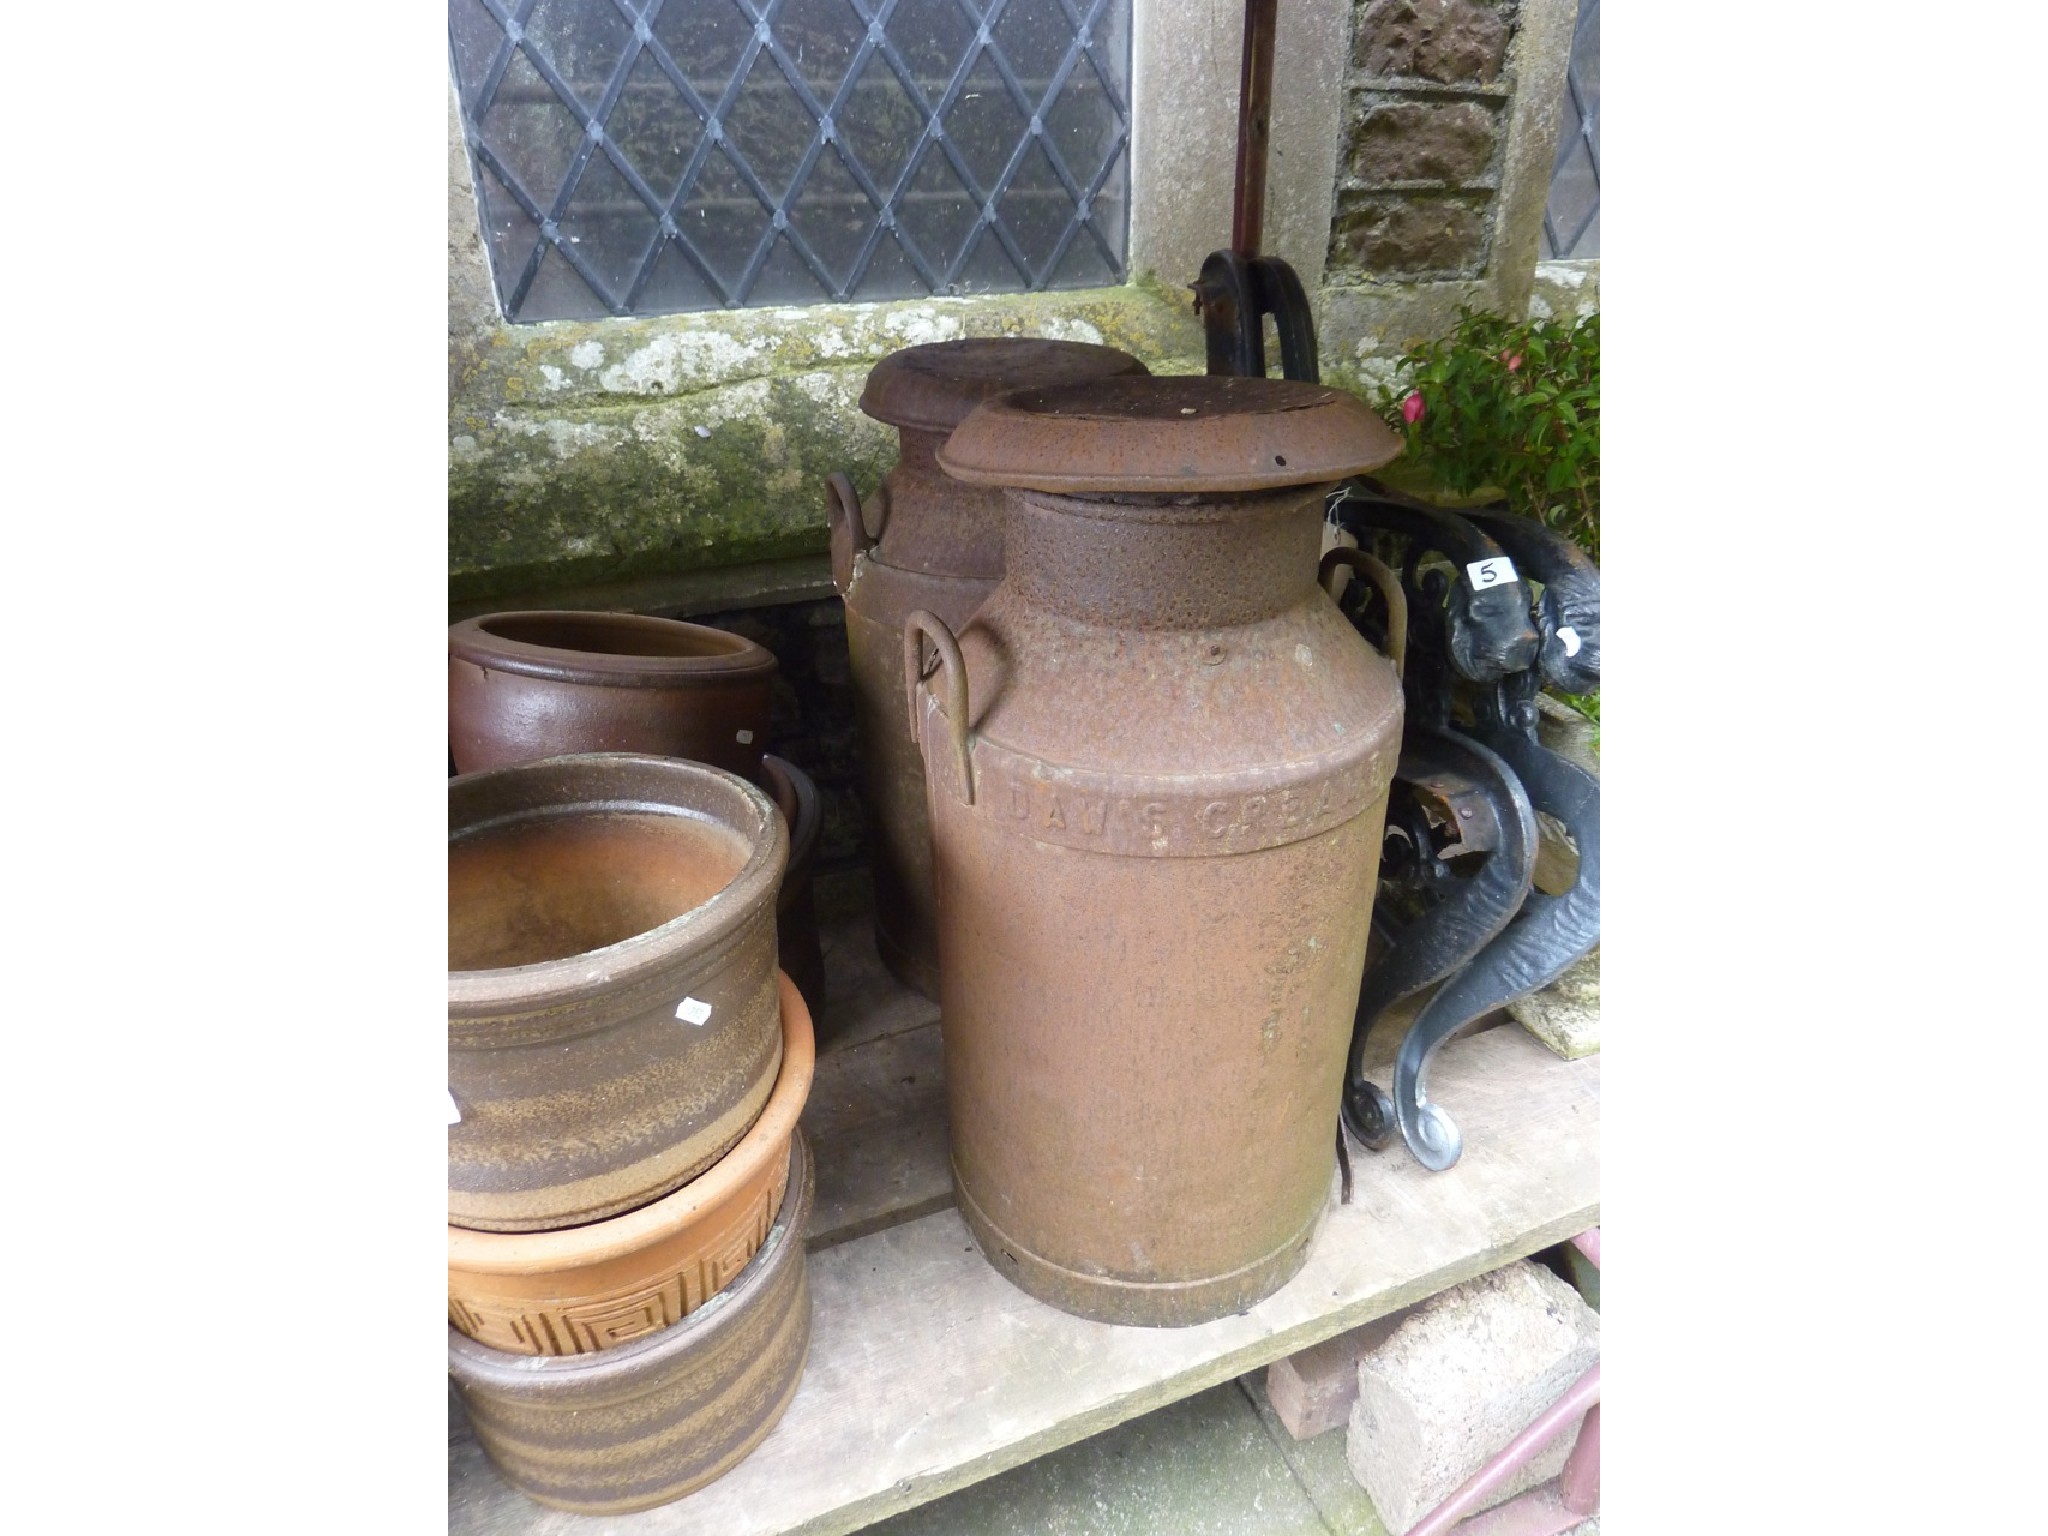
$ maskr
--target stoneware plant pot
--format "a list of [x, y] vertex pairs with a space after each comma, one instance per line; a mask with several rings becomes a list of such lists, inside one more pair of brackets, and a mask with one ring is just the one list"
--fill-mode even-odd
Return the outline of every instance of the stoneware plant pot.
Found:
[[734, 775], [701, 764], [621, 753], [549, 759], [449, 781], [449, 1223], [489, 1231], [534, 1231], [598, 1221], [658, 1199], [704, 1171], [738, 1141], [768, 1100], [782, 1057], [774, 904], [789, 845], [783, 821], [763, 792]]
[[768, 754], [763, 759], [760, 783], [775, 802], [789, 827], [790, 855], [778, 902], [778, 945], [781, 967], [796, 983], [815, 1019], [823, 1004], [824, 972], [821, 941], [816, 921], [813, 882], [816, 851], [822, 824], [821, 804], [814, 782], [801, 769], [781, 758]]
[[449, 632], [450, 741], [457, 771], [470, 773], [572, 752], [634, 752], [703, 761], [756, 781], [765, 740], [777, 665], [770, 651], [743, 637], [700, 625], [643, 615], [565, 611], [526, 611], [484, 615], [454, 625]]
[[795, 1394], [807, 1355], [811, 1318], [803, 1239], [813, 1200], [808, 1153], [800, 1135], [793, 1140], [788, 1194], [765, 1242], [733, 1283], [676, 1325], [595, 1354], [543, 1358], [498, 1351], [449, 1329], [449, 1365], [478, 1442], [508, 1482], [542, 1504], [583, 1514], [626, 1513], [673, 1501], [711, 1482], [745, 1458], [777, 1423]]
[[449, 1320], [465, 1335], [505, 1352], [540, 1355], [567, 1355], [603, 1351], [677, 1324], [732, 1282], [765, 1240], [782, 1203], [792, 1162], [791, 1142], [812, 1081], [814, 1056], [810, 1015], [791, 980], [779, 979], [784, 1054], [776, 1085], [761, 1115], [736, 1146], [704, 1173], [658, 1201], [601, 1222], [544, 1233], [494, 1233], [449, 1227]]

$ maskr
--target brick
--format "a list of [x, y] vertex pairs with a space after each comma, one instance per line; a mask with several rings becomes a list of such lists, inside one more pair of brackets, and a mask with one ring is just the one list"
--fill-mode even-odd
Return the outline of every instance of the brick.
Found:
[[1415, 181], [1460, 182], [1484, 176], [1493, 162], [1498, 120], [1495, 110], [1478, 102], [1396, 101], [1371, 105], [1352, 126], [1345, 162], [1350, 175], [1367, 184]]
[[1338, 279], [1346, 268], [1378, 277], [1432, 278], [1478, 276], [1483, 265], [1487, 228], [1486, 196], [1410, 196], [1346, 192], [1339, 194], [1337, 214], [1333, 222], [1329, 264]]
[[1272, 1363], [1267, 1369], [1266, 1392], [1276, 1414], [1295, 1441], [1306, 1440], [1345, 1425], [1359, 1391], [1359, 1360], [1386, 1341], [1415, 1308], [1404, 1308]]
[[[1524, 1260], [1432, 1298], [1359, 1364], [1360, 1388], [1347, 1425], [1346, 1458], [1392, 1536], [1410, 1529], [1570, 1387], [1599, 1358], [1599, 1319], [1570, 1286], [1539, 1265]], [[1558, 1475], [1578, 1431], [1567, 1428], [1492, 1500], [1498, 1502]]]
[[1500, 76], [1512, 27], [1499, 8], [1482, 0], [1375, 0], [1360, 12], [1354, 35], [1353, 64], [1373, 76], [1417, 78], [1445, 84], [1491, 84]]

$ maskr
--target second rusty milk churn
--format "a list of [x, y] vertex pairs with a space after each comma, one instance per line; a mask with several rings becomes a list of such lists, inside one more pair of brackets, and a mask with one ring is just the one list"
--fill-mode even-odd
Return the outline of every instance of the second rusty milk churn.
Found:
[[937, 997], [937, 959], [922, 759], [906, 732], [901, 627], [908, 612], [928, 609], [956, 628], [964, 626], [1002, 574], [1001, 492], [948, 479], [933, 461], [936, 449], [977, 403], [1011, 389], [1146, 373], [1141, 361], [1106, 345], [995, 336], [913, 346], [886, 357], [870, 372], [860, 404], [863, 412], [900, 430], [900, 456], [864, 510], [845, 475], [830, 476], [827, 501], [835, 582], [845, 601], [848, 642], [854, 680], [879, 953], [895, 977], [928, 996]]
[[1073, 1314], [1122, 1324], [1189, 1325], [1248, 1308], [1299, 1270], [1333, 1191], [1338, 1110], [1403, 706], [1394, 667], [1361, 638], [1316, 583], [1324, 491], [1395, 456], [1399, 440], [1351, 396], [1315, 385], [1257, 378], [1133, 378], [1017, 392], [983, 404], [937, 454], [949, 475], [1005, 490], [1005, 575], [957, 640], [941, 615], [909, 615], [902, 645], [910, 714], [927, 766], [941, 953], [941, 1014], [954, 1178], [961, 1211], [990, 1263], [1025, 1290]]

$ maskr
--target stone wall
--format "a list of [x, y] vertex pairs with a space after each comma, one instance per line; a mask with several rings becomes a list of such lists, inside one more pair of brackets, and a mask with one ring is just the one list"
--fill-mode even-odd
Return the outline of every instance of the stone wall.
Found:
[[1487, 266], [1512, 82], [1503, 74], [1517, 19], [1515, 0], [1366, 0], [1356, 11], [1347, 82], [1347, 128], [1339, 170], [1325, 282], [1339, 286], [1374, 279], [1421, 280], [1481, 277]]

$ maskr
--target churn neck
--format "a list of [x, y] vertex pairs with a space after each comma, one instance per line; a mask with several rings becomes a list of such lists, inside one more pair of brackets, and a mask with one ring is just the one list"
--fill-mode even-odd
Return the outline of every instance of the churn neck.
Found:
[[927, 430], [907, 426], [899, 428], [899, 458], [883, 478], [886, 509], [875, 555], [887, 565], [928, 574], [995, 581], [1003, 571], [1003, 495], [998, 489], [961, 483], [943, 474], [934, 457], [950, 430]]
[[1313, 594], [1321, 541], [1321, 510], [1327, 487], [1310, 485], [1243, 494], [1069, 495], [1014, 489], [1005, 492], [1003, 590], [1024, 601], [1083, 622], [1144, 630], [1172, 630], [1243, 625], [1277, 616]]

